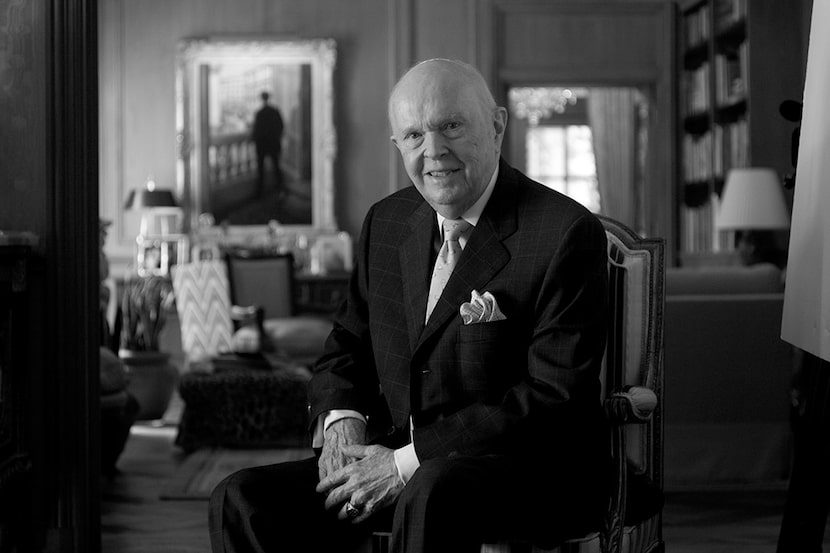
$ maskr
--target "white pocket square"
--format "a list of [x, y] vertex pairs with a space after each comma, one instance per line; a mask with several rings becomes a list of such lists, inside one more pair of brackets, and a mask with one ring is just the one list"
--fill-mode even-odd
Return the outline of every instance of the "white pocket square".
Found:
[[465, 303], [460, 306], [460, 314], [465, 325], [480, 323], [497, 321], [506, 319], [505, 315], [501, 312], [493, 295], [489, 291], [482, 294], [473, 289], [470, 302]]

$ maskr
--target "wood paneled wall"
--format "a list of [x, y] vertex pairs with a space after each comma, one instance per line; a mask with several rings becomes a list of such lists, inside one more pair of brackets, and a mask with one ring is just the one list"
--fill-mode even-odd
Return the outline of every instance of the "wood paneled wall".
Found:
[[560, 1], [496, 0], [252, 0], [169, 0], [165, 2], [130, 2], [126, 0], [100, 1], [101, 117], [101, 202], [104, 215], [117, 221], [110, 233], [109, 254], [129, 258], [138, 221], [120, 209], [127, 192], [152, 174], [158, 183], [172, 187], [175, 182], [174, 65], [177, 40], [191, 36], [256, 34], [291, 38], [335, 38], [338, 48], [335, 82], [335, 123], [339, 148], [335, 165], [335, 215], [340, 227], [356, 235], [368, 206], [391, 191], [409, 184], [390, 140], [385, 106], [389, 91], [399, 76], [414, 62], [433, 57], [459, 58], [480, 67], [502, 102], [509, 83], [561, 81], [650, 85], [656, 93], [659, 135], [654, 142], [660, 167], [655, 168], [654, 204], [666, 217], [650, 227], [650, 234], [670, 235], [672, 181], [668, 168], [674, 159], [671, 144], [671, 56], [672, 26], [669, 0]]
[[0, 230], [30, 231], [39, 237], [27, 270], [26, 325], [22, 332], [16, 328], [15, 347], [25, 351], [20, 363], [9, 370], [20, 371], [15, 405], [22, 405], [28, 439], [23, 447], [30, 454], [31, 468], [27, 485], [14, 498], [4, 497], [5, 505], [13, 505], [26, 526], [15, 528], [16, 535], [0, 535], [0, 551], [98, 552], [99, 548], [99, 500], [97, 463], [98, 355], [98, 241], [97, 166], [96, 13], [94, 0], [0, 0]]
[[115, 221], [106, 251], [115, 261], [132, 255], [132, 241], [138, 229], [138, 218], [121, 210], [129, 189], [143, 185], [149, 174], [162, 186], [175, 187], [175, 57], [178, 40], [186, 37], [232, 35], [266, 36], [286, 39], [333, 38], [337, 43], [337, 63], [335, 73], [335, 123], [339, 147], [335, 167], [335, 215], [340, 226], [352, 233], [358, 232], [366, 209], [390, 190], [389, 170], [391, 158], [384, 153], [392, 147], [388, 139], [385, 103], [392, 81], [395, 42], [389, 28], [396, 0], [235, 0], [181, 0], [134, 2], [126, 0], [100, 0], [101, 166], [100, 196], [103, 215]]

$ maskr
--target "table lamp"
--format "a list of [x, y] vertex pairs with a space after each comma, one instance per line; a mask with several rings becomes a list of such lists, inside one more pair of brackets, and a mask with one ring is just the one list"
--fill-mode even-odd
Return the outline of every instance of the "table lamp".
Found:
[[141, 211], [141, 218], [139, 235], [146, 236], [153, 234], [170, 234], [170, 224], [171, 217], [174, 222], [181, 211], [170, 189], [157, 189], [155, 182], [152, 178], [148, 178], [143, 189], [131, 189], [123, 209]]
[[716, 220], [717, 230], [731, 230], [738, 231], [738, 247], [745, 265], [757, 261], [756, 256], [761, 248], [774, 246], [773, 231], [789, 229], [790, 219], [786, 205], [780, 180], [778, 176], [772, 169], [755, 167], [731, 169], [728, 173]]
[[187, 250], [186, 236], [179, 233], [179, 225], [182, 213], [171, 190], [158, 188], [153, 178], [148, 178], [143, 188], [131, 190], [124, 206], [125, 210], [139, 211], [141, 216], [139, 232], [136, 238], [136, 259], [138, 273], [143, 276], [150, 274], [167, 274], [172, 261], [174, 261]]

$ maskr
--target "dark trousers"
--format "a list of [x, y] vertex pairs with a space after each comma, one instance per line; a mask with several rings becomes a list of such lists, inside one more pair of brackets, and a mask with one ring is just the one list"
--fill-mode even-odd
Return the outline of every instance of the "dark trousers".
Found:
[[335, 514], [323, 511], [323, 498], [313, 491], [318, 481], [316, 459], [243, 470], [228, 477], [214, 490], [210, 503], [210, 528], [213, 553], [270, 552], [351, 552], [368, 540], [374, 530], [392, 530], [391, 551], [397, 553], [478, 553], [481, 543], [513, 538], [549, 545], [599, 529], [607, 502], [607, 481], [601, 473], [583, 477], [557, 472], [555, 458], [546, 465], [524, 462], [513, 457], [493, 456], [432, 459], [423, 463], [406, 486], [394, 508], [388, 508], [360, 525], [337, 520]]
[[820, 553], [830, 508], [830, 363], [805, 352], [804, 357], [795, 387], [798, 393], [798, 406], [793, 415], [793, 433], [794, 443], [793, 464], [777, 549], [777, 553]]
[[276, 191], [283, 192], [283, 183], [282, 172], [280, 168], [280, 164], [281, 148], [274, 148], [256, 147], [257, 161], [257, 191], [260, 196], [264, 194], [265, 190], [265, 166], [266, 158], [270, 159], [270, 162], [274, 176], [274, 187]]

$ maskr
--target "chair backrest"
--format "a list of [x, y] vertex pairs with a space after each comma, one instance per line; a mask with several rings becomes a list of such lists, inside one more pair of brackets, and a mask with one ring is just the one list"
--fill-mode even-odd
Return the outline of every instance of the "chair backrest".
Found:
[[200, 362], [218, 354], [232, 350], [232, 336], [233, 332], [227, 270], [223, 260], [208, 260], [184, 264], [177, 264], [172, 267], [173, 287], [180, 324], [183, 351], [189, 363]]
[[[600, 217], [608, 239], [609, 301], [610, 312], [607, 348], [603, 364], [603, 399], [632, 386], [648, 388], [656, 395], [657, 403], [650, 420], [642, 424], [624, 425], [626, 461], [631, 474], [642, 476], [659, 491], [663, 486], [663, 360], [664, 356], [663, 337], [665, 294], [665, 241], [660, 238], [643, 239], [624, 225], [608, 217]], [[629, 493], [635, 491], [629, 486]]]
[[225, 257], [228, 268], [230, 296], [233, 305], [244, 306], [256, 306], [262, 308], [266, 319], [292, 317], [295, 313], [294, 276], [294, 257], [289, 253], [264, 256], [247, 256], [236, 252]]

